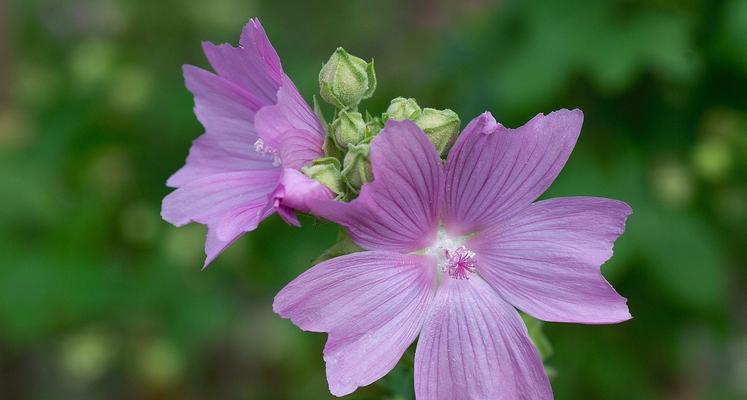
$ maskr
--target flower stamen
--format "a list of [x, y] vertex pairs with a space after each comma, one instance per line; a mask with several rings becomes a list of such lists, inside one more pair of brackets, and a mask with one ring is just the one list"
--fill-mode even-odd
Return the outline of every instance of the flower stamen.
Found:
[[443, 268], [443, 272], [446, 272], [451, 277], [455, 279], [469, 279], [469, 274], [476, 272], [475, 259], [475, 253], [469, 250], [464, 246], [459, 246], [455, 251], [444, 250], [444, 254], [446, 258], [446, 262]]
[[255, 141], [254, 146], [254, 150], [258, 153], [265, 155], [271, 156], [273, 160], [273, 166], [277, 167], [281, 165], [281, 161], [277, 151], [273, 148], [266, 144], [261, 138], [260, 138]]

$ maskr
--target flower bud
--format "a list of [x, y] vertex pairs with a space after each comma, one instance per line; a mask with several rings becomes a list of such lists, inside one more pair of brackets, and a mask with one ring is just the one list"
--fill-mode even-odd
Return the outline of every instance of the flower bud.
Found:
[[325, 101], [340, 109], [355, 108], [362, 99], [370, 98], [377, 87], [373, 61], [367, 63], [363, 60], [348, 53], [340, 46], [332, 55], [328, 61], [322, 68], [319, 75], [320, 95]]
[[344, 167], [342, 173], [350, 187], [357, 191], [365, 184], [373, 180], [370, 158], [370, 144], [366, 143], [362, 143], [357, 145], [349, 145], [347, 154], [345, 155], [343, 163]]
[[340, 149], [347, 149], [349, 144], [359, 144], [366, 136], [366, 132], [367, 128], [362, 115], [357, 112], [348, 112], [341, 109], [336, 120], [332, 122], [331, 126], [332, 136], [335, 143]]
[[409, 98], [397, 97], [391, 101], [386, 113], [388, 119], [399, 121], [409, 119], [414, 120], [421, 114], [421, 110], [414, 98]]
[[457, 114], [453, 111], [448, 109], [442, 110], [438, 110], [430, 108], [424, 108], [419, 116], [415, 119], [415, 123], [423, 130], [434, 145], [441, 156], [445, 156], [453, 144], [459, 132], [460, 126], [460, 120]]
[[367, 111], [365, 121], [366, 119], [366, 124], [367, 134], [368, 138], [372, 138], [375, 136], [383, 129], [384, 125], [382, 118], [374, 117], [369, 113]]
[[311, 165], [302, 167], [301, 171], [307, 176], [319, 182], [328, 188], [338, 196], [342, 196], [344, 194], [344, 190], [340, 168], [341, 168], [339, 160], [333, 157], [324, 157], [312, 161]]
[[383, 124], [380, 119], [376, 118], [370, 120], [366, 122], [366, 126], [369, 137], [373, 137], [377, 135], [383, 128]]

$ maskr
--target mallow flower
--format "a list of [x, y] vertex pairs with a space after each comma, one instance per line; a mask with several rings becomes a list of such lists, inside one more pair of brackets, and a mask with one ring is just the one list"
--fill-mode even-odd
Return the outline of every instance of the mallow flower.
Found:
[[283, 70], [279, 59], [259, 21], [253, 18], [245, 27], [241, 35], [239, 47], [203, 43], [203, 49], [215, 73], [188, 65], [183, 68], [186, 85], [195, 97], [195, 113], [206, 132], [193, 142], [185, 165], [167, 180], [167, 185], [176, 189], [163, 200], [162, 217], [177, 227], [194, 221], [208, 226], [208, 232], [205, 247], [207, 264], [245, 232], [255, 229], [259, 222], [276, 212], [289, 224], [300, 225], [294, 211], [308, 212], [307, 201], [312, 198], [328, 198], [331, 194], [327, 188], [301, 173], [300, 169], [323, 155], [322, 147], [325, 134], [319, 120]]
[[304, 330], [329, 333], [324, 351], [329, 389], [336, 396], [346, 395], [381, 378], [390, 371], [418, 336], [414, 365], [415, 394], [418, 400], [491, 399], [552, 399], [552, 391], [539, 356], [517, 309], [544, 321], [595, 324], [617, 323], [631, 318], [625, 301], [602, 276], [599, 268], [612, 254], [613, 241], [622, 233], [631, 208], [621, 201], [592, 197], [569, 197], [535, 201], [552, 183], [567, 160], [580, 132], [583, 116], [580, 110], [563, 110], [537, 116], [518, 129], [507, 129], [486, 112], [470, 122], [455, 142], [444, 165], [433, 145], [413, 121], [389, 121], [370, 146], [374, 181], [363, 186], [358, 198], [350, 202], [312, 201], [312, 211], [345, 227], [353, 240], [365, 250], [318, 263], [285, 287], [275, 298], [273, 310]]

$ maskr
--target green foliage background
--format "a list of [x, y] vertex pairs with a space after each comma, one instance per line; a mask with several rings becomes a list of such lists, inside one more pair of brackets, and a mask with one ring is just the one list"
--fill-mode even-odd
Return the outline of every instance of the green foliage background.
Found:
[[[604, 272], [628, 301], [635, 319], [618, 326], [544, 325], [555, 351], [547, 363], [555, 371], [552, 383], [558, 399], [747, 399], [747, 20], [747, 1], [735, 0], [395, 1], [259, 1], [11, 0], [0, 4], [0, 399], [329, 399], [321, 356], [325, 336], [303, 332], [271, 313], [272, 296], [335, 240], [335, 227], [305, 219], [303, 229], [290, 229], [274, 217], [234, 245], [207, 270], [201, 272], [203, 227], [173, 228], [159, 219], [160, 200], [168, 191], [163, 182], [184, 162], [191, 141], [203, 131], [192, 113], [193, 99], [183, 86], [180, 64], [206, 65], [199, 41], [235, 42], [245, 21], [259, 15], [288, 72], [308, 101], [317, 89], [316, 77], [321, 64], [338, 45], [359, 56], [376, 59], [380, 89], [364, 107], [381, 113], [393, 96], [415, 97], [424, 106], [455, 109], [465, 122], [487, 109], [508, 126], [518, 126], [539, 112], [578, 107], [587, 115], [581, 139], [564, 172], [546, 195], [600, 195], [626, 200], [635, 211]], [[350, 395], [349, 399], [412, 399], [412, 360], [408, 357], [383, 381]]]

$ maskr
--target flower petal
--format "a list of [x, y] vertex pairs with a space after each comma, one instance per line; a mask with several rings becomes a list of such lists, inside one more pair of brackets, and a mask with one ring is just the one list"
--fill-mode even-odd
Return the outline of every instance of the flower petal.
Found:
[[188, 182], [165, 197], [163, 201], [161, 215], [164, 220], [177, 226], [181, 226], [191, 222], [198, 222], [209, 226], [208, 242], [206, 242], [206, 250], [208, 257], [206, 264], [242, 233], [254, 229], [261, 220], [267, 216], [262, 211], [270, 195], [277, 185], [280, 178], [280, 169], [228, 172], [214, 174]]
[[217, 134], [204, 134], [193, 141], [185, 165], [170, 177], [167, 182], [167, 186], [177, 188], [183, 186], [190, 182], [217, 174], [243, 171], [260, 170], [280, 170], [277, 166], [273, 165], [273, 158], [255, 151], [249, 137], [245, 137]]
[[[203, 269], [207, 267], [216, 257], [237, 240], [239, 239], [244, 232], [236, 232], [233, 236], [223, 240], [219, 238], [216, 229], [212, 228], [209, 225], [205, 245], [205, 250], [206, 258], [203, 265]], [[254, 225], [256, 228], [256, 223]]]
[[237, 207], [230, 212], [226, 213], [215, 223], [210, 223], [209, 230], [216, 234], [216, 239], [223, 241], [230, 241], [244, 233], [255, 229], [260, 222], [272, 214], [272, 210], [266, 207], [266, 202], [263, 203], [259, 200]]
[[588, 197], [570, 197], [540, 201], [490, 231], [481, 232], [467, 244], [477, 253], [477, 267], [480, 273], [501, 295], [518, 308], [539, 319], [556, 322], [568, 322], [596, 324], [621, 322], [631, 318], [624, 298], [620, 296], [602, 276], [599, 266], [612, 256], [613, 241], [623, 233], [626, 219], [632, 209], [626, 204], [616, 200]]
[[407, 252], [426, 247], [437, 234], [438, 212], [443, 184], [443, 173], [438, 153], [422, 131], [412, 121], [396, 121], [390, 120], [374, 140], [371, 147], [371, 156], [374, 181], [364, 185], [358, 198], [349, 203], [329, 201], [311, 203], [313, 213], [346, 227], [352, 239], [366, 249], [389, 250]]
[[[186, 87], [195, 97], [195, 113], [202, 124], [208, 131], [218, 133], [234, 133], [240, 136], [248, 134], [256, 136], [252, 124], [255, 114], [259, 109], [272, 103], [262, 102], [252, 93], [248, 92], [229, 80], [213, 73], [190, 65], [183, 65], [183, 73]], [[245, 132], [248, 125], [250, 127], [249, 132]]]
[[190, 222], [212, 223], [239, 208], [258, 203], [265, 205], [268, 196], [277, 184], [280, 177], [280, 170], [262, 170], [260, 171], [242, 171], [216, 174], [192, 182], [172, 192], [164, 198], [162, 206], [162, 216], [166, 221], [180, 227]]
[[167, 186], [180, 187], [191, 181], [216, 173], [244, 170], [273, 168], [273, 157], [255, 151], [254, 144], [258, 138], [254, 128], [253, 120], [255, 113], [261, 105], [253, 96], [225, 79], [204, 70], [190, 66], [184, 66], [185, 83], [195, 98], [195, 113], [207, 132], [194, 141], [185, 166], [168, 179]]
[[303, 212], [308, 212], [309, 208], [308, 203], [314, 199], [321, 200], [331, 198], [331, 193], [327, 188], [317, 181], [308, 177], [299, 171], [291, 168], [284, 168], [280, 184], [283, 186], [284, 192], [280, 203], [289, 208]]
[[476, 275], [468, 280], [444, 278], [423, 326], [417, 346], [415, 358], [415, 391], [417, 399], [434, 400], [473, 399], [523, 399], [527, 400], [552, 399], [552, 392], [539, 355], [528, 337], [527, 330], [515, 309], [499, 297], [492, 288]]
[[324, 140], [322, 136], [314, 134], [311, 131], [294, 129], [284, 133], [282, 140], [282, 144], [278, 151], [283, 167], [299, 170], [304, 166], [309, 165], [313, 160], [324, 156], [322, 148]]
[[243, 29], [240, 38], [240, 46], [260, 60], [270, 76], [274, 78], [281, 76], [283, 72], [280, 60], [274, 48], [270, 42], [258, 18], [252, 18]]
[[262, 108], [255, 117], [255, 124], [259, 136], [267, 146], [278, 151], [284, 166], [298, 169], [307, 164], [312, 160], [323, 156], [322, 147], [325, 133], [317, 117], [302, 97], [288, 77], [284, 75], [282, 84], [277, 94], [277, 104]]
[[262, 212], [269, 212], [274, 209], [284, 221], [290, 225], [300, 227], [301, 225], [296, 215], [296, 211], [305, 212], [309, 212], [309, 203], [313, 200], [323, 200], [332, 198], [332, 194], [327, 188], [317, 181], [308, 177], [298, 170], [290, 168], [284, 168], [279, 183], [275, 189], [271, 194], [267, 204]]
[[330, 333], [324, 353], [330, 390], [336, 396], [348, 395], [358, 387], [367, 385], [379, 379], [393, 368], [403, 353], [416, 337], [435, 290], [435, 267], [427, 257], [379, 251], [355, 253], [329, 260], [317, 265], [304, 273], [288, 285], [276, 296], [273, 306], [275, 312], [305, 330]]
[[203, 43], [203, 49], [211, 65], [219, 75], [234, 83], [253, 95], [264, 104], [274, 104], [276, 100], [276, 94], [282, 80], [282, 68], [278, 57], [267, 37], [263, 28], [257, 19], [252, 19], [245, 27], [241, 36], [241, 47], [234, 47], [228, 44], [215, 45], [208, 42]]
[[544, 192], [554, 180], [564, 165], [575, 144], [582, 125], [583, 115], [580, 110], [561, 110], [545, 115], [540, 114], [518, 129], [508, 129], [497, 123], [489, 113], [485, 113], [471, 122], [460, 136], [448, 157], [446, 168], [445, 222], [447, 230], [455, 234], [462, 234], [486, 228], [522, 210]]

